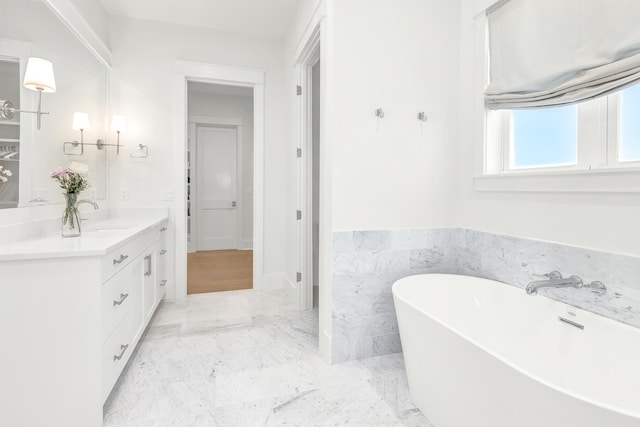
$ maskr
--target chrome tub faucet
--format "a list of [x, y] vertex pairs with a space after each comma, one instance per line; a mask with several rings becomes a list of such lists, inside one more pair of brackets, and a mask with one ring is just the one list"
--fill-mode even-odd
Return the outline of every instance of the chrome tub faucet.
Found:
[[593, 281], [587, 284], [584, 284], [583, 280], [580, 276], [573, 275], [567, 278], [563, 278], [562, 274], [557, 271], [553, 271], [543, 276], [548, 278], [545, 280], [532, 281], [527, 285], [526, 290], [527, 294], [532, 295], [536, 295], [538, 289], [547, 287], [560, 288], [565, 288], [569, 287], [578, 288], [588, 288], [597, 293], [602, 294], [607, 291], [605, 284], [600, 281]]
[[567, 288], [565, 287], [583, 288], [583, 279], [578, 276], [573, 275], [567, 278], [563, 278], [561, 273], [557, 271], [553, 271], [546, 275], [545, 276], [549, 278], [545, 280], [531, 281], [526, 288], [527, 294], [532, 295], [537, 294], [537, 290], [541, 288], [551, 287], [556, 288]]

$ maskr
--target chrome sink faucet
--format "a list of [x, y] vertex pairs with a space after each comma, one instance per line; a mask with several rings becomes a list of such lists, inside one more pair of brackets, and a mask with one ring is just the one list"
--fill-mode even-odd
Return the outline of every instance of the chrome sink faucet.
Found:
[[526, 289], [527, 294], [532, 295], [537, 294], [537, 290], [541, 288], [551, 287], [556, 288], [565, 288], [567, 287], [582, 288], [584, 284], [582, 279], [578, 276], [573, 275], [567, 278], [563, 278], [561, 273], [557, 271], [553, 271], [546, 275], [545, 276], [549, 279], [530, 282], [527, 286]]
[[[76, 202], [75, 207], [78, 208], [78, 206], [84, 203], [89, 204], [95, 209], [93, 210], [97, 210], [99, 209], [99, 205], [94, 201], [89, 199], [81, 199]], [[80, 222], [85, 221], [86, 221], [86, 218], [82, 218], [82, 215], [79, 214], [80, 218]]]
[[76, 206], [77, 209], [79, 205], [85, 203], [92, 205], [95, 210], [97, 210], [99, 209], [99, 205], [94, 201], [89, 199], [82, 199], [77, 201], [75, 206]]

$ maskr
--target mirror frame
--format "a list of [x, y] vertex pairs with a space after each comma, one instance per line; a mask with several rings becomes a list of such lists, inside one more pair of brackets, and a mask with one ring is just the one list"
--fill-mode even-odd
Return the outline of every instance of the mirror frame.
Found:
[[111, 69], [111, 51], [98, 36], [73, 4], [71, 0], [42, 0], [45, 5], [52, 11], [85, 46], [110, 72]]

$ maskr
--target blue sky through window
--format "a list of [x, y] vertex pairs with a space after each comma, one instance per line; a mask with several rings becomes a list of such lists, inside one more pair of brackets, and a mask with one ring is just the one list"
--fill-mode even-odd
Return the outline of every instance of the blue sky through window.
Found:
[[619, 161], [625, 161], [640, 160], [640, 84], [638, 84], [621, 91], [620, 114], [620, 132]]
[[512, 168], [573, 164], [577, 163], [577, 106], [572, 106], [527, 110], [516, 110], [512, 111], [513, 138], [512, 143]]

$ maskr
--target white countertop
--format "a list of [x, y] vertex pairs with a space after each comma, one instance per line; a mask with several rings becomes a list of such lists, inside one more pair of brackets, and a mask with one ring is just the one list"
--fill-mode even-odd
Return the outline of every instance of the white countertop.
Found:
[[112, 249], [128, 241], [135, 236], [159, 224], [169, 217], [166, 209], [138, 209], [119, 212], [113, 212], [96, 216], [82, 224], [82, 233], [80, 237], [66, 238], [61, 237], [59, 229], [55, 234], [49, 234], [33, 239], [17, 241], [0, 245], [0, 261], [30, 260], [37, 259], [76, 257], [99, 256], [104, 255]]

